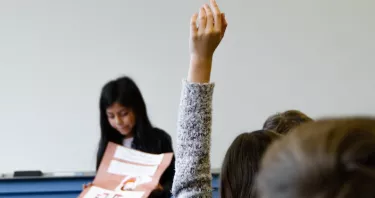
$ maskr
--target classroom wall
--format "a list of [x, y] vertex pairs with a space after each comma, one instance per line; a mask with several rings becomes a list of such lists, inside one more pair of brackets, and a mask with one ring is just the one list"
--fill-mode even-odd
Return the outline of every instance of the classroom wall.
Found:
[[[65, 171], [94, 170], [96, 148], [99, 135], [98, 99], [101, 87], [106, 81], [124, 74], [132, 76], [140, 86], [146, 100], [151, 118], [155, 125], [167, 131], [174, 139], [176, 135], [176, 122], [180, 92], [181, 79], [186, 76], [189, 61], [188, 38], [190, 16], [205, 0], [180, 1], [68, 0], [55, 1], [43, 0], [0, 1], [0, 129], [1, 137], [0, 154], [1, 158], [0, 172], [9, 172], [21, 169], [39, 169], [45, 171]], [[219, 167], [228, 145], [239, 133], [259, 129], [270, 114], [292, 108], [302, 110], [313, 117], [356, 114], [372, 115], [375, 111], [374, 75], [375, 29], [375, 0], [270, 0], [264, 1], [250, 0], [218, 0], [229, 21], [227, 33], [215, 56], [212, 79], [216, 84], [213, 109], [212, 162], [213, 168]]]

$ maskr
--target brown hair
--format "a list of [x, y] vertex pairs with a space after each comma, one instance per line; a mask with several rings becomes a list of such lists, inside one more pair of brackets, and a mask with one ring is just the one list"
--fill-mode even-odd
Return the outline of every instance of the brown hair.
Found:
[[222, 166], [221, 175], [220, 193], [222, 198], [253, 198], [255, 194], [254, 192], [255, 174], [258, 172], [261, 158], [268, 147], [274, 140], [280, 137], [279, 134], [269, 131], [260, 130], [249, 133], [244, 133], [238, 136], [227, 150]]
[[285, 134], [291, 130], [293, 128], [303, 123], [313, 121], [313, 119], [312, 119], [303, 113], [297, 110], [289, 110], [282, 113], [278, 113], [271, 116], [267, 119], [263, 125], [263, 129], [266, 130], [271, 130], [281, 134]]
[[294, 130], [285, 137], [271, 145], [263, 158], [257, 182], [260, 197], [265, 198], [371, 198], [375, 197], [375, 119], [365, 118], [349, 118], [347, 119], [339, 119], [323, 120], [302, 125]]

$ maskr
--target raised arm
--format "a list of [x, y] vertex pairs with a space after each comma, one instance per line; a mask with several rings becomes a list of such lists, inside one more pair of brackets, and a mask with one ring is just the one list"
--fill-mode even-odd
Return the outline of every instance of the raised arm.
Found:
[[223, 37], [227, 24], [224, 16], [220, 11], [215, 1], [211, 0], [211, 6], [205, 4], [200, 10], [199, 14], [198, 27], [197, 24], [198, 14], [193, 15], [191, 21], [190, 43], [191, 55], [190, 66], [187, 80], [183, 82], [182, 92], [178, 118], [177, 131], [176, 167], [172, 191], [175, 198], [190, 197], [212, 197], [210, 162], [211, 129], [212, 115], [212, 98], [214, 86], [210, 81], [210, 78], [213, 54]]

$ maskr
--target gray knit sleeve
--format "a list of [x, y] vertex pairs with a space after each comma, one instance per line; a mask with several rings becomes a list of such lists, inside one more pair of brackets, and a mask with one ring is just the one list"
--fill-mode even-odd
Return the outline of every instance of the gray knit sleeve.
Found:
[[212, 197], [212, 189], [211, 182], [212, 178], [210, 168], [211, 125], [212, 121], [212, 99], [214, 84], [196, 84], [183, 81], [183, 85], [179, 111], [177, 130], [177, 148], [175, 152], [176, 160], [175, 169], [176, 169], [173, 183], [172, 192], [175, 198], [198, 197], [208, 198]]

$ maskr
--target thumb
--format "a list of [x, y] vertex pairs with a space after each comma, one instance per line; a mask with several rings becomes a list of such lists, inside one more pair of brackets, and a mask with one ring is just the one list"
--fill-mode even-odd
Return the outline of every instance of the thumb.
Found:
[[221, 30], [222, 33], [221, 38], [223, 38], [225, 34], [226, 29], [228, 24], [225, 16], [225, 13], [221, 13], [222, 27], [222, 32]]

